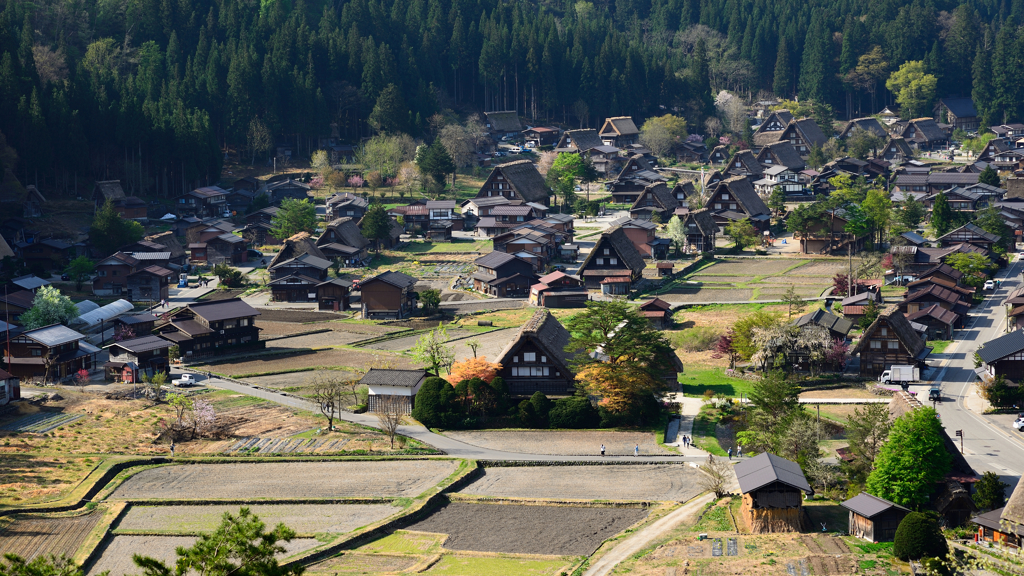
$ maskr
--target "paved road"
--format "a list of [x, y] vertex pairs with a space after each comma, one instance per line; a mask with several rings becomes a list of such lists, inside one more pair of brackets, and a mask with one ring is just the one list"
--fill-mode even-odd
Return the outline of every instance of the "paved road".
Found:
[[[937, 404], [937, 410], [950, 437], [956, 439], [955, 430], [964, 431], [963, 444], [965, 457], [978, 473], [989, 471], [997, 473], [1013, 488], [1024, 471], [1024, 434], [1017, 432], [999, 419], [983, 415], [968, 409], [967, 405], [976, 377], [974, 371], [973, 354], [981, 345], [1003, 334], [1006, 326], [1006, 312], [1002, 303], [1008, 293], [1019, 285], [1024, 263], [1015, 262], [997, 275], [1003, 286], [972, 311], [972, 318], [967, 328], [954, 334], [956, 341], [945, 350], [946, 359], [930, 370], [934, 382], [940, 383], [944, 400]], [[911, 387], [921, 398], [926, 398], [928, 385]]]
[[[433, 446], [448, 455], [460, 458], [486, 460], [564, 461], [597, 461], [620, 460], [637, 461], [636, 457], [628, 456], [571, 456], [517, 453], [494, 450], [478, 447], [434, 433], [422, 426], [399, 426], [398, 433]], [[257, 397], [283, 405], [308, 411], [319, 412], [317, 406], [305, 399], [283, 394], [270, 390], [243, 385], [214, 377], [207, 381], [205, 377], [201, 377], [200, 382], [209, 386], [233, 391]], [[673, 462], [700, 461], [706, 458], [706, 453], [681, 456], [639, 456], [641, 461]], [[343, 420], [375, 428], [380, 428], [376, 418], [368, 414], [354, 414], [345, 412], [337, 417]]]

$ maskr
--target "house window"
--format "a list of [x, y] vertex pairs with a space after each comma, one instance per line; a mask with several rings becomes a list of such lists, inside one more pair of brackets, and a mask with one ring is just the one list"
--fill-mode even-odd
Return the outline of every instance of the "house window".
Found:
[[42, 356], [42, 350], [37, 348], [33, 348], [32, 350], [31, 348], [31, 355], [34, 357], [38, 357]]
[[715, 205], [715, 209], [721, 209], [722, 207], [723, 206], [719, 203], [716, 203]]
[[888, 341], [888, 349], [892, 350], [896, 350], [900, 347], [898, 341], [892, 340], [893, 341]]
[[602, 258], [597, 258], [596, 260], [596, 264], [599, 265], [603, 265], [604, 263], [604, 259]]
[[888, 334], [887, 327], [881, 327], [880, 330], [880, 334], [883, 336], [887, 336]]
[[877, 349], [875, 350], [881, 349], [881, 342], [879, 341], [871, 341], [870, 344], [870, 348], [873, 349]]
[[722, 196], [722, 200], [729, 200], [729, 196], [728, 193], [723, 193]]
[[610, 258], [609, 260], [609, 264], [612, 265], [617, 265], [617, 259], [615, 258]]
[[542, 355], [540, 360], [542, 363], [546, 363], [547, 361], [546, 356]]
[[730, 208], [731, 210], [735, 210], [737, 209], [737, 205], [734, 203], [730, 203]]
[[610, 253], [610, 249], [605, 248], [603, 251], [604, 256], [605, 255], [609, 255]]
[[525, 353], [524, 354], [524, 362], [535, 362], [536, 360], [536, 353], [534, 352], [527, 352]]
[[518, 363], [519, 361], [519, 360], [518, 356], [514, 356], [513, 359], [513, 363]]

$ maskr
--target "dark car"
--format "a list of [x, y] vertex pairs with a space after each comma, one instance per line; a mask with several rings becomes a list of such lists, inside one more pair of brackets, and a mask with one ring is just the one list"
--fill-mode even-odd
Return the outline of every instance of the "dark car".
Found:
[[260, 251], [253, 249], [248, 249], [248, 256], [250, 259], [255, 258], [262, 258], [264, 254]]
[[928, 401], [937, 401], [942, 402], [941, 389], [939, 388], [932, 388], [929, 390]]
[[64, 281], [70, 281], [71, 279], [70, 275], [66, 273], [63, 273], [61, 276], [61, 280]]

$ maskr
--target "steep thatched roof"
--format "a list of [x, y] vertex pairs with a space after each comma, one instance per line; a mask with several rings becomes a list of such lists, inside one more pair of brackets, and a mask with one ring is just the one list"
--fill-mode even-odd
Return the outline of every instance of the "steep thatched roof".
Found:
[[309, 254], [315, 257], [331, 262], [316, 245], [307, 232], [301, 232], [284, 240], [280, 251], [273, 259], [268, 267], [268, 270], [273, 268], [280, 263], [283, 263], [305, 254]]
[[878, 120], [873, 117], [865, 117], [851, 120], [844, 127], [839, 136], [840, 139], [847, 138], [858, 128], [869, 132], [879, 137], [884, 138], [888, 137], [888, 133]]
[[499, 111], [495, 112], [485, 112], [484, 115], [488, 124], [490, 124], [490, 130], [493, 132], [521, 132], [523, 129], [516, 111]]
[[559, 373], [571, 376], [573, 372], [570, 366], [570, 362], [577, 354], [565, 351], [571, 337], [570, 333], [561, 325], [557, 319], [546, 310], [538, 310], [519, 330], [514, 337], [505, 347], [499, 355], [496, 361], [505, 366], [514, 365], [510, 356], [522, 343], [531, 342], [542, 350], [546, 356], [555, 362], [559, 367]]
[[[362, 248], [368, 245], [369, 241], [363, 236], [354, 219], [349, 217], [343, 217], [334, 220], [327, 224], [325, 231], [316, 241], [316, 246], [322, 246], [331, 243], [338, 243], [356, 248]], [[334, 237], [329, 237], [328, 231], [334, 232]]]
[[855, 355], [860, 354], [866, 347], [871, 338], [883, 322], [890, 328], [912, 357], [917, 357], [925, 350], [926, 345], [897, 306], [893, 305], [888, 307], [879, 314], [878, 318], [864, 331], [864, 335], [850, 354]]
[[683, 220], [684, 229], [688, 231], [690, 222], [694, 222], [702, 235], [717, 234], [718, 227], [713, 218], [709, 209], [703, 208], [689, 212]]
[[164, 246], [170, 253], [171, 259], [186, 256], [186, 251], [171, 231], [161, 233], [145, 237], [145, 240]]
[[568, 143], [579, 150], [584, 151], [603, 146], [604, 144], [596, 130], [592, 129], [567, 130], [563, 135], [561, 140]]
[[781, 165], [795, 172], [802, 170], [806, 167], [806, 164], [792, 144], [787, 141], [779, 141], [764, 147], [757, 157], [758, 162], [764, 163], [769, 155], [773, 158], [774, 165], [778, 166]]
[[749, 178], [742, 176], [736, 176], [722, 181], [720, 185], [727, 186], [730, 191], [748, 216], [768, 215], [770, 212], [762, 199], [758, 196], [751, 183]]
[[494, 169], [499, 170], [510, 184], [513, 190], [527, 202], [545, 202], [550, 195], [550, 191], [535, 165], [530, 161], [524, 159], [498, 165]]
[[610, 247], [618, 256], [624, 265], [637, 274], [641, 273], [645, 266], [643, 258], [621, 226], [615, 226], [607, 231], [603, 232], [593, 248], [579, 268], [581, 274], [604, 247]]
[[1024, 526], [1024, 477], [1022, 477], [1007, 502], [1000, 517], [1001, 521], [1010, 523], [1019, 526]]

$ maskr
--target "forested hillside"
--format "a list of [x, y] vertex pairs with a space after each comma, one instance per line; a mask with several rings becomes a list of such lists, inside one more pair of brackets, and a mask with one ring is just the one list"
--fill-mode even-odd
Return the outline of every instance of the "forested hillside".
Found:
[[699, 127], [718, 89], [730, 89], [752, 95], [761, 90], [831, 103], [839, 117], [872, 113], [891, 100], [884, 86], [887, 76], [906, 61], [921, 60], [939, 79], [938, 95], [972, 95], [988, 124], [1021, 119], [1024, 106], [1024, 0], [973, 0], [961, 5], [941, 0], [617, 0], [613, 2], [549, 2], [481, 0], [359, 0], [327, 2], [293, 0], [41, 0], [33, 3], [7, 0], [0, 15], [0, 129], [19, 154], [18, 176], [49, 190], [68, 191], [74, 179], [124, 178], [133, 192], [168, 194], [218, 179], [224, 152], [246, 154], [251, 127], [265, 125], [274, 138], [292, 137], [305, 157], [335, 123], [343, 140], [354, 143], [374, 130], [366, 121], [383, 92], [390, 115], [384, 128], [420, 135], [434, 112], [513, 109], [538, 120], [592, 126], [608, 115], [635, 115], [638, 119], [674, 107]]

